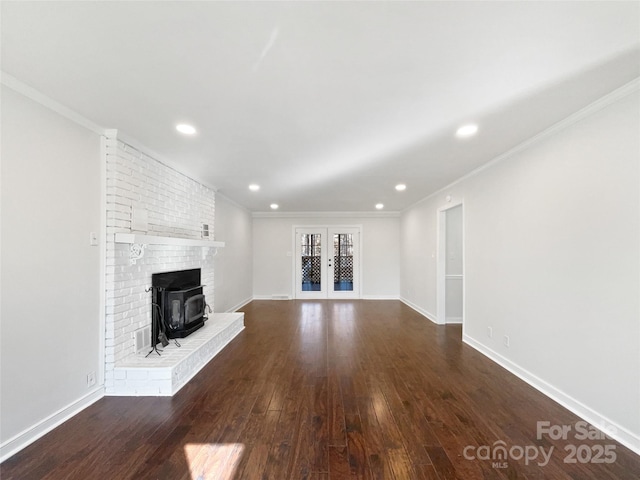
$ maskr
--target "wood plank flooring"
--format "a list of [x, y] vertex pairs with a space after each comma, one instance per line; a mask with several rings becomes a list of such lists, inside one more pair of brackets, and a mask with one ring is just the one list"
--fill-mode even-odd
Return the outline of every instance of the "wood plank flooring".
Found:
[[[536, 421], [548, 421], [552, 425], [575, 425], [580, 419], [461, 342], [461, 326], [436, 326], [398, 301], [254, 301], [244, 308], [246, 329], [173, 398], [106, 397], [0, 465], [0, 477], [4, 480], [17, 479], [264, 479], [412, 479], [638, 479], [640, 457], [612, 440], [576, 441], [571, 434], [567, 440], [552, 440], [548, 434], [537, 440]], [[526, 449], [554, 449], [549, 462], [541, 467], [542, 455], [530, 461], [518, 457]], [[611, 463], [580, 463], [597, 455], [605, 445], [613, 445], [615, 460]], [[565, 463], [570, 443], [581, 448], [576, 463]], [[482, 459], [493, 455], [502, 444], [508, 456]]]

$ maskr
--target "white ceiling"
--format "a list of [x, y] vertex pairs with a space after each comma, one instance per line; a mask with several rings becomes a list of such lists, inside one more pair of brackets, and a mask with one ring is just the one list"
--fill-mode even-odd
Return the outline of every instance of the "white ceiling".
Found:
[[[401, 210], [640, 75], [640, 11], [638, 2], [189, 2], [2, 2], [2, 70], [105, 128], [115, 128], [177, 164], [184, 170], [252, 211], [268, 211], [270, 202], [279, 202], [281, 211], [373, 211], [375, 203], [382, 202], [388, 212]], [[479, 135], [461, 142], [453, 135], [457, 127], [467, 121], [479, 124]], [[183, 137], [173, 129], [178, 122], [192, 123], [199, 130], [196, 137]], [[405, 192], [396, 192], [393, 187], [400, 182], [408, 184]], [[262, 185], [259, 193], [247, 190], [250, 182]]]

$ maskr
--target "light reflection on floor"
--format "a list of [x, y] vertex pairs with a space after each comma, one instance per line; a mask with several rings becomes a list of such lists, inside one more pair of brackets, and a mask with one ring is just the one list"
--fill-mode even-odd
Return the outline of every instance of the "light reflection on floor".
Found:
[[324, 331], [323, 321], [324, 317], [324, 306], [322, 301], [305, 301], [300, 304], [301, 311], [299, 317], [299, 328], [298, 333], [300, 342], [303, 344], [316, 344], [323, 336], [322, 332]]
[[356, 314], [353, 302], [337, 302], [332, 304], [332, 317], [331, 317], [333, 333], [342, 340], [352, 339], [355, 334], [355, 318]]
[[192, 480], [233, 480], [245, 448], [243, 444], [236, 443], [222, 444], [211, 444], [189, 443], [184, 446], [185, 455], [189, 468]]

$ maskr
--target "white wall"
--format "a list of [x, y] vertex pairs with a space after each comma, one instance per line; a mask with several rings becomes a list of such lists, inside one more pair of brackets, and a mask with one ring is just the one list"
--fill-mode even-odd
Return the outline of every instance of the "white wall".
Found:
[[[465, 239], [465, 340], [511, 369], [588, 420], [615, 424], [620, 439], [640, 452], [640, 251], [639, 159], [640, 155], [640, 99], [637, 89], [601, 109], [592, 108], [576, 116], [578, 122], [569, 122], [520, 151], [409, 209], [402, 215], [402, 297], [423, 311], [436, 312], [435, 259], [431, 257], [435, 247], [437, 209], [447, 205], [446, 197], [464, 201]], [[503, 335], [510, 336], [510, 347], [503, 346]], [[493, 328], [493, 339], [486, 336], [489, 325]]]
[[3, 457], [18, 445], [38, 435], [68, 409], [96, 390], [87, 388], [87, 373], [100, 371], [100, 247], [89, 245], [89, 233], [101, 231], [100, 195], [101, 190], [100, 135], [78, 125], [8, 88], [2, 86], [1, 207], [1, 264], [2, 286], [1, 313], [1, 380], [0, 427]]
[[216, 311], [221, 312], [234, 311], [253, 298], [253, 253], [252, 230], [252, 218], [250, 212], [227, 199], [222, 195], [217, 193], [215, 219], [216, 240], [226, 242], [225, 247], [219, 250], [215, 258], [215, 297]]
[[433, 321], [437, 320], [437, 299], [436, 295], [437, 271], [437, 212], [438, 203], [436, 197], [425, 199], [418, 207], [411, 208], [403, 213], [401, 219], [401, 248], [400, 271], [401, 299]]
[[381, 217], [258, 217], [253, 219], [253, 293], [255, 298], [270, 298], [274, 295], [292, 295], [293, 285], [293, 257], [286, 254], [295, 251], [293, 247], [293, 226], [316, 225], [362, 225], [362, 242], [361, 261], [362, 265], [361, 292], [363, 298], [397, 298], [399, 294], [399, 264], [400, 256], [399, 217], [379, 216]]

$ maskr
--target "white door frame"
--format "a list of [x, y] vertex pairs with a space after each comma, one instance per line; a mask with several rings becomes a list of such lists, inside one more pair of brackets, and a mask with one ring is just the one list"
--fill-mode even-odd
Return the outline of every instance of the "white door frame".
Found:
[[[293, 253], [292, 257], [292, 298], [297, 299], [357, 299], [361, 298], [362, 244], [362, 225], [337, 225], [293, 225], [292, 230]], [[304, 292], [299, 289], [299, 260], [301, 248], [299, 244], [297, 233], [325, 233], [321, 257], [323, 268], [322, 286], [321, 291], [311, 292]], [[329, 237], [333, 238], [334, 233], [354, 233], [354, 269], [353, 290], [335, 292], [331, 287], [334, 283], [329, 281], [329, 277], [333, 278], [333, 242], [329, 242]], [[331, 252], [331, 268], [329, 264], [329, 256]]]
[[462, 317], [463, 333], [466, 316], [466, 275], [465, 254], [466, 250], [465, 245], [466, 240], [465, 221], [465, 210], [463, 200], [458, 200], [447, 204], [447, 205], [438, 209], [437, 216], [437, 264], [436, 269], [437, 281], [436, 285], [437, 291], [437, 305], [436, 324], [446, 324], [446, 222], [446, 214], [448, 210], [460, 206], [462, 209], [462, 267], [463, 296]]

